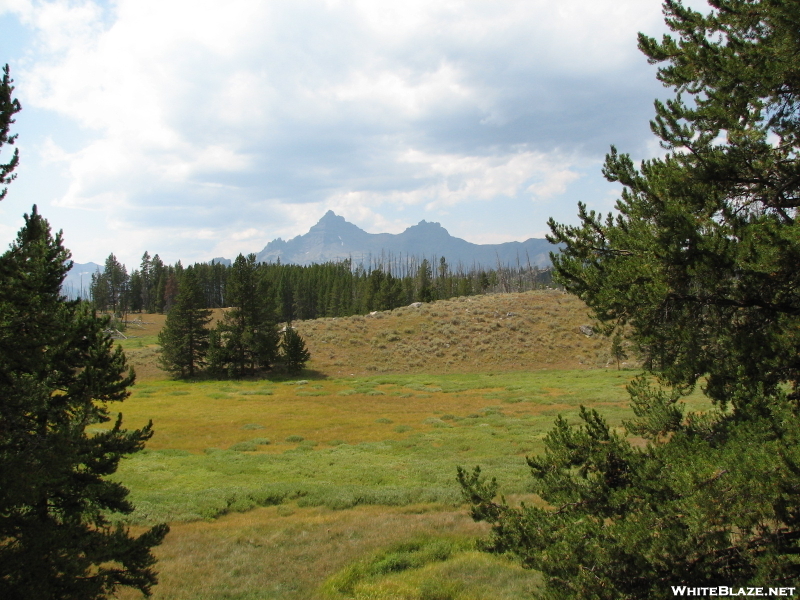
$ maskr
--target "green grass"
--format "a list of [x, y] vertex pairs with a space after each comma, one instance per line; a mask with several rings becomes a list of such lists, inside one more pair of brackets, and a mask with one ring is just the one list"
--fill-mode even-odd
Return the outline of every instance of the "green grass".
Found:
[[[167, 521], [173, 528], [158, 566], [166, 571], [154, 599], [280, 598], [287, 600], [399, 599], [508, 600], [531, 596], [539, 584], [539, 576], [504, 559], [475, 551], [474, 542], [486, 529], [470, 520], [455, 479], [456, 468], [480, 465], [487, 476], [498, 478], [501, 492], [512, 502], [537, 503], [525, 457], [543, 451], [543, 440], [558, 413], [575, 423], [580, 404], [597, 408], [617, 429], [631, 414], [624, 385], [638, 372], [607, 369], [434, 375], [396, 375], [276, 382], [254, 381], [146, 381], [123, 405], [126, 427], [140, 427], [152, 418], [157, 432], [145, 450], [124, 460], [114, 478], [129, 487], [136, 511], [123, 520], [134, 527]], [[697, 392], [686, 400], [693, 410], [708, 406]]]
[[320, 590], [323, 597], [332, 600], [454, 600], [480, 598], [484, 600], [510, 600], [529, 596], [540, 586], [540, 578], [536, 573], [525, 571], [510, 561], [476, 552], [475, 542], [472, 538], [424, 535], [392, 545], [346, 567], [325, 581]]
[[136, 349], [158, 344], [158, 334], [140, 335], [135, 330], [131, 329], [129, 331], [123, 332], [125, 335], [132, 336], [126, 339], [117, 340], [117, 343], [125, 350]]
[[[115, 477], [131, 489], [131, 498], [137, 508], [129, 522], [141, 524], [209, 519], [231, 512], [293, 501], [300, 505], [344, 509], [359, 505], [399, 506], [427, 502], [455, 505], [462, 501], [455, 479], [456, 467], [481, 465], [486, 474], [497, 478], [505, 495], [523, 495], [531, 492], [525, 457], [542, 451], [542, 441], [558, 413], [575, 422], [579, 405], [596, 406], [615, 428], [631, 415], [623, 386], [635, 372], [600, 370], [463, 375], [390, 376], [321, 382], [313, 397], [300, 393], [307, 385], [282, 385], [274, 395], [245, 403], [237, 402], [230, 382], [152, 382], [130, 402], [126, 416], [153, 418], [157, 431], [166, 430], [148, 449], [125, 460]], [[429, 398], [402, 399], [370, 392], [412, 388], [430, 390]], [[268, 445], [254, 441], [246, 431], [258, 428], [264, 439], [283, 440]], [[240, 394], [264, 385], [260, 382], [240, 382]], [[194, 426], [198, 425], [187, 441], [171, 434]], [[697, 408], [703, 405], [697, 394], [688, 400]], [[484, 405], [489, 390], [496, 404]], [[208, 444], [197, 448], [198, 438], [205, 438]], [[368, 390], [342, 396], [341, 391]]]

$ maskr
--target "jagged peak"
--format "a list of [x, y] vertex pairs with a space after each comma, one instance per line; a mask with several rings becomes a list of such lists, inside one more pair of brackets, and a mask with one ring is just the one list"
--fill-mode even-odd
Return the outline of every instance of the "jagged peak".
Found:
[[[454, 237], [438, 222], [432, 222], [424, 219], [408, 227], [400, 234], [382, 233], [378, 234], [368, 233], [331, 210], [327, 210], [320, 220], [306, 233], [287, 241], [278, 239], [268, 243], [259, 255], [259, 260], [273, 260], [280, 255], [282, 261], [301, 264], [352, 257], [380, 256], [384, 252], [397, 255], [429, 255], [444, 256], [454, 264], [458, 262], [494, 265], [499, 260], [511, 263], [517, 260], [519, 242], [495, 245], [479, 245]], [[543, 250], [530, 248], [531, 256], [541, 267], [549, 263], [547, 252], [551, 249], [544, 239], [539, 241], [548, 246]]]
[[422, 219], [418, 224], [408, 227], [403, 233], [413, 234], [416, 233], [418, 234], [423, 232], [427, 235], [450, 235], [448, 231], [438, 222], [430, 222]]
[[337, 215], [330, 209], [315, 225], [311, 227], [308, 233], [320, 234], [321, 233], [337, 235], [361, 235], [366, 233], [356, 225], [347, 221], [344, 217]]
[[337, 215], [331, 210], [328, 210], [318, 222], [317, 225], [323, 224], [336, 223], [347, 223], [346, 219], [343, 216]]

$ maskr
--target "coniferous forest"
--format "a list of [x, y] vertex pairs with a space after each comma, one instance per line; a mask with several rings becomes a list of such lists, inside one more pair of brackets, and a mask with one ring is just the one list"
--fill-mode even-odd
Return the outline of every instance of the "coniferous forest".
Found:
[[[276, 263], [255, 263], [255, 256], [244, 257], [240, 255], [240, 260], [246, 260], [254, 278], [258, 280], [264, 304], [270, 306], [279, 322], [354, 315], [397, 308], [415, 302], [424, 302], [485, 293], [518, 292], [541, 288], [552, 284], [550, 270], [526, 265], [509, 266], [490, 269], [449, 265], [445, 257], [431, 260], [408, 257], [402, 262], [390, 258], [385, 261], [354, 265], [351, 261], [331, 262], [306, 266]], [[139, 267], [130, 273], [112, 254], [106, 259], [104, 271], [93, 274], [89, 292], [95, 310], [111, 312], [122, 316], [130, 312], [168, 313], [174, 304], [187, 267], [181, 264], [167, 265], [159, 257], [145, 252]], [[198, 308], [227, 308], [236, 304], [231, 293], [230, 282], [235, 263], [229, 266], [218, 262], [191, 265], [202, 302]]]

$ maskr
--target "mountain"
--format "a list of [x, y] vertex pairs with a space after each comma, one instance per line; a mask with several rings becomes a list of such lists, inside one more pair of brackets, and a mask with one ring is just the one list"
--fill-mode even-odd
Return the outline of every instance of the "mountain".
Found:
[[90, 262], [82, 264], [78, 263], [73, 263], [72, 269], [68, 272], [62, 284], [61, 291], [68, 297], [72, 299], [79, 297], [88, 298], [92, 274], [98, 271], [103, 272], [105, 266]]
[[222, 264], [226, 266], [231, 266], [233, 261], [229, 259], [222, 257], [217, 257], [208, 262], [208, 264]]
[[544, 239], [531, 238], [523, 242], [510, 242], [499, 244], [474, 244], [452, 236], [438, 223], [422, 221], [399, 234], [370, 234], [329, 210], [307, 233], [286, 241], [279, 238], [269, 243], [257, 256], [257, 261], [302, 264], [319, 263], [352, 258], [355, 263], [385, 256], [412, 256], [430, 259], [444, 257], [450, 265], [455, 266], [460, 263], [470, 268], [473, 264], [496, 268], [498, 262], [503, 265], [530, 264], [541, 268], [550, 266], [549, 253], [555, 248]]

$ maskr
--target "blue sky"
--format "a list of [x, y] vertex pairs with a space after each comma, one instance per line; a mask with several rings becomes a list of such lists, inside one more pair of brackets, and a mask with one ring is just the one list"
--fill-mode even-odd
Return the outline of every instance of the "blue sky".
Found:
[[0, 208], [0, 246], [10, 242], [33, 203], [63, 235], [77, 262], [102, 262], [111, 251], [133, 268], [145, 250], [184, 263], [259, 251], [269, 240], [304, 234], [329, 208], [370, 232], [399, 232], [421, 220], [438, 221], [453, 234], [478, 244], [544, 237], [548, 217], [575, 223], [578, 200], [601, 212], [611, 210], [620, 189], [604, 180], [599, 169], [611, 143], [638, 160], [661, 153], [649, 127], [654, 98], [668, 95], [635, 45], [637, 31], [659, 36], [666, 31], [659, 2], [648, 0], [537, 0], [439, 1], [325, 0], [255, 1], [161, 0], [74, 1], [0, 0], [0, 64], [9, 63], [22, 109], [15, 127], [23, 163]]

